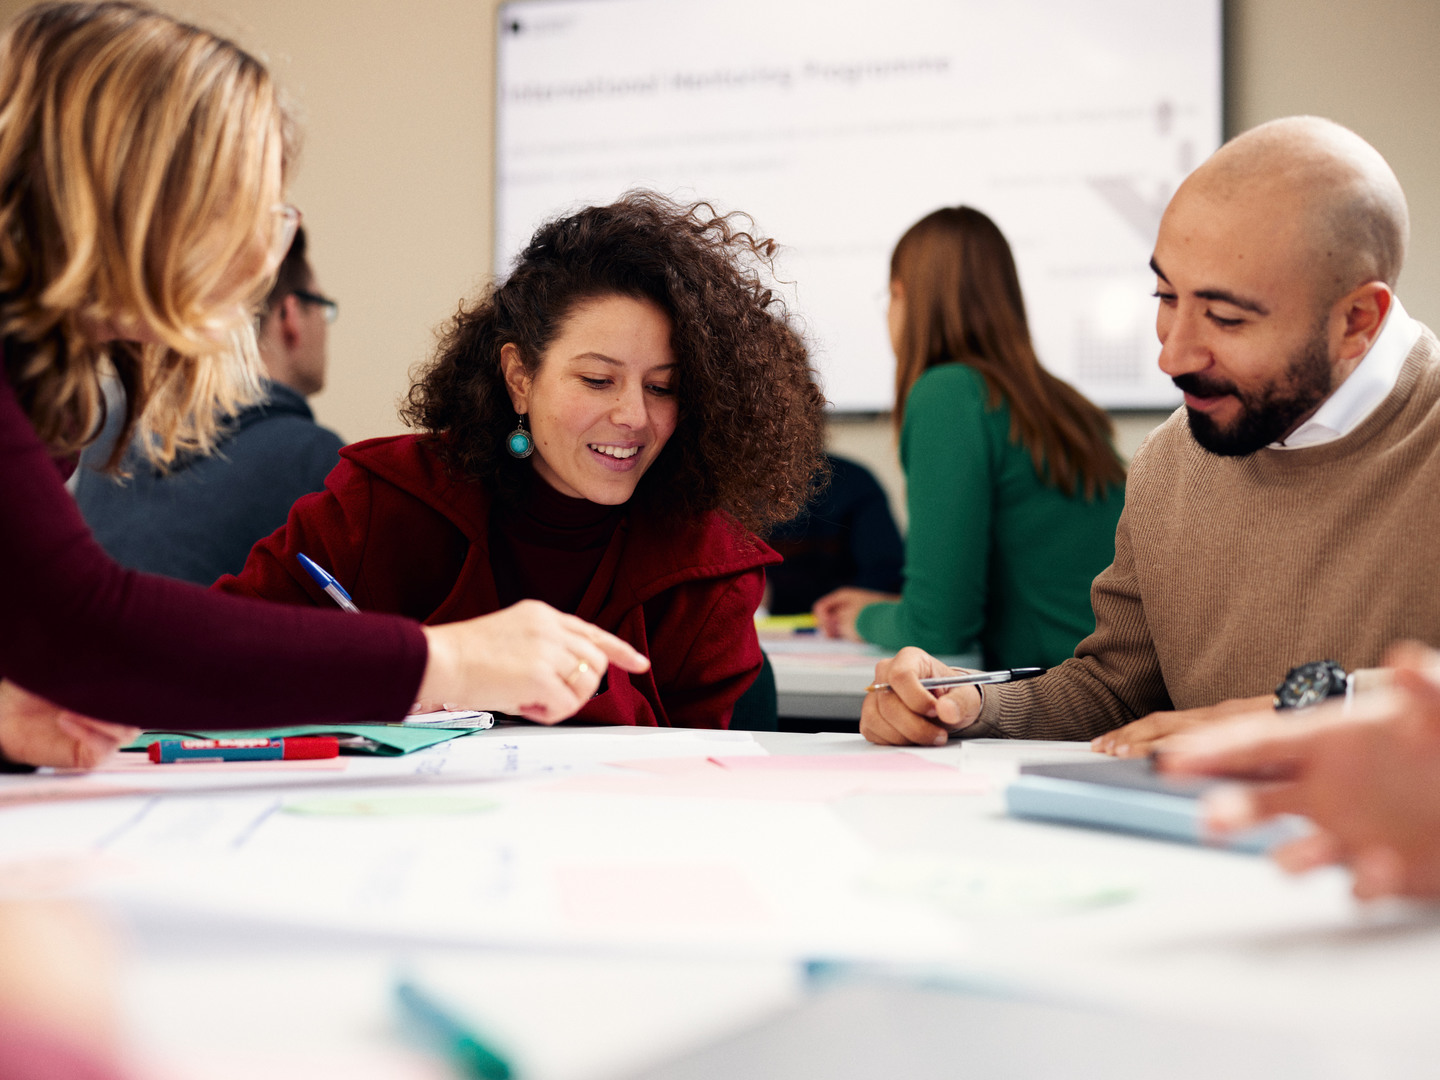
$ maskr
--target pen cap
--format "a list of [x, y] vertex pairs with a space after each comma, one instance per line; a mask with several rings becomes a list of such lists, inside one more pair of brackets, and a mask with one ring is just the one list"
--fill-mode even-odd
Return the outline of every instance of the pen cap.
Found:
[[284, 758], [288, 760], [297, 759], [316, 759], [337, 757], [339, 753], [339, 742], [337, 736], [291, 736], [284, 739]]

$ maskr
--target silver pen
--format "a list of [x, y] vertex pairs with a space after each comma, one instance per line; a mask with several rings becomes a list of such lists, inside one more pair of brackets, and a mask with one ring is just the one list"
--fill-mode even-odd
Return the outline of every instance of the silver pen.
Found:
[[[974, 672], [921, 679], [919, 684], [926, 689], [946, 688], [965, 685], [997, 684], [1036, 677], [1044, 673], [1047, 669], [1039, 667], [1024, 667], [983, 672]], [[889, 683], [873, 683], [866, 688], [866, 693], [891, 689]]]

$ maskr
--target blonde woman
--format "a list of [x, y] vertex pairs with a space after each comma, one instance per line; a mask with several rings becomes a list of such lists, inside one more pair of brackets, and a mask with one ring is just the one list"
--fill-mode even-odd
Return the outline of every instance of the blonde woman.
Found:
[[113, 369], [128, 393], [122, 448], [137, 435], [157, 464], [213, 447], [226, 417], [255, 400], [258, 370], [250, 316], [298, 225], [299, 213], [282, 202], [290, 142], [273, 83], [262, 65], [230, 42], [147, 9], [104, 3], [43, 5], [26, 11], [0, 39], [0, 597], [0, 758], [27, 764], [91, 764], [137, 726], [232, 727], [258, 723], [398, 719], [417, 699], [493, 708], [552, 723], [572, 714], [595, 692], [608, 663], [641, 672], [647, 660], [610, 634], [534, 601], [446, 627], [424, 627], [406, 618], [303, 609], [214, 594], [191, 585], [124, 571], [94, 544], [62, 483], [103, 419], [100, 377]]

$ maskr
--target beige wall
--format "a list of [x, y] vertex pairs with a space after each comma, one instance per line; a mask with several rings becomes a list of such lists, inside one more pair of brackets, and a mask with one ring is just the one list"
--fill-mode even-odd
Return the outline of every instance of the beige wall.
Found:
[[[401, 431], [394, 406], [408, 385], [408, 371], [430, 351], [433, 330], [490, 272], [493, 0], [161, 0], [159, 6], [227, 33], [268, 59], [297, 106], [306, 134], [304, 156], [291, 193], [305, 213], [320, 283], [342, 303], [342, 318], [333, 329], [331, 386], [314, 402], [321, 419], [351, 439]], [[1239, 131], [1265, 119], [1303, 111], [1329, 116], [1361, 132], [1390, 160], [1410, 198], [1413, 243], [1400, 291], [1413, 315], [1440, 327], [1440, 28], [1438, 0], [1230, 0], [1230, 127]], [[873, 465], [899, 503], [900, 479], [885, 421], [835, 424], [834, 447]], [[1156, 419], [1154, 415], [1118, 417], [1121, 448], [1130, 453]], [[0, 0], [0, 17], [7, 19], [27, 4]]]

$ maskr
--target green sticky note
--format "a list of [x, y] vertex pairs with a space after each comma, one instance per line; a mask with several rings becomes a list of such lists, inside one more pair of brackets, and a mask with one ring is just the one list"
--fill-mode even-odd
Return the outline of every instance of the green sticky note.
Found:
[[226, 739], [261, 738], [277, 738], [320, 735], [359, 736], [379, 744], [377, 748], [366, 752], [382, 755], [401, 755], [470, 734], [469, 730], [377, 724], [358, 724], [354, 725], [299, 725], [284, 727], [205, 731], [147, 731], [123, 749], [145, 751], [150, 744], [163, 738]]
[[1075, 910], [1124, 903], [1139, 893], [1139, 884], [1128, 877], [1086, 867], [1015, 863], [913, 853], [883, 857], [862, 879], [863, 884], [876, 891], [902, 897], [929, 901], [956, 916], [969, 917], [988, 915], [1032, 915]]

